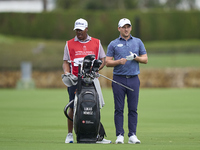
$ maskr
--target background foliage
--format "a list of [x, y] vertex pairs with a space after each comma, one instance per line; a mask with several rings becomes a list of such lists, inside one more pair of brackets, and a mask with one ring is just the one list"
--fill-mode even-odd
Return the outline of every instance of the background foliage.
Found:
[[[133, 30], [132, 35], [140, 37], [143, 41], [162, 40], [193, 39], [200, 38], [200, 30], [198, 30], [200, 22], [200, 11], [192, 11], [188, 12], [182, 11], [149, 11], [145, 12], [128, 10], [130, 11], [121, 11], [117, 10], [107, 11], [94, 11], [71, 10], [67, 11], [45, 13], [0, 13], [0, 33], [11, 35], [16, 35], [28, 37], [40, 38], [51, 39], [64, 40], [68, 40], [72, 38], [75, 34], [73, 28], [75, 20], [79, 18], [83, 18], [87, 20], [89, 24], [89, 34], [92, 36], [100, 39], [103, 45], [106, 45], [112, 40], [119, 36], [119, 33], [117, 29], [117, 25], [119, 20], [124, 17], [129, 18], [132, 22], [133, 26]], [[135, 26], [137, 22], [138, 26]]]
[[184, 6], [187, 6], [187, 9], [197, 9], [197, 7], [195, 4], [195, 0], [152, 0], [94, 0], [56, 0], [56, 3], [57, 9], [73, 9], [77, 8], [82, 9], [97, 10], [104, 10], [117, 9], [121, 10], [130, 9], [150, 9], [154, 8], [165, 9], [179, 9]]

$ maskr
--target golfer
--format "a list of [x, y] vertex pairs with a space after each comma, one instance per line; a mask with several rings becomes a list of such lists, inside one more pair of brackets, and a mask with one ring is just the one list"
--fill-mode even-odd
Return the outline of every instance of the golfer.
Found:
[[120, 32], [120, 36], [116, 39], [110, 42], [107, 49], [106, 62], [106, 67], [114, 67], [113, 74], [113, 80], [114, 80], [131, 88], [135, 90], [132, 91], [112, 82], [112, 88], [114, 96], [115, 111], [114, 116], [115, 125], [116, 131], [116, 137], [117, 135], [116, 143], [124, 143], [124, 135], [123, 122], [124, 118], [123, 117], [124, 107], [125, 95], [127, 95], [128, 113], [128, 127], [129, 131], [128, 135], [129, 139], [128, 143], [136, 144], [137, 143], [142, 143], [138, 139], [136, 135], [137, 120], [138, 118], [137, 110], [139, 93], [140, 79], [139, 81], [138, 75], [140, 72], [139, 67], [139, 63], [147, 64], [148, 60], [147, 53], [143, 43], [139, 38], [134, 37], [130, 34], [132, 29], [132, 26], [130, 20], [126, 18], [124, 18], [119, 21], [118, 26], [118, 31]]
[[[71, 73], [76, 76], [78, 76], [78, 64], [81, 64], [85, 56], [90, 55], [95, 55], [95, 59], [100, 59], [102, 62], [101, 67], [100, 65], [99, 70], [103, 68], [105, 65], [105, 58], [106, 56], [103, 48], [100, 42], [100, 40], [89, 36], [87, 33], [88, 29], [88, 23], [85, 19], [79, 18], [81, 19], [76, 20], [74, 25], [74, 29], [76, 33], [76, 34], [75, 38], [71, 39], [72, 40], [67, 41], [64, 49], [63, 64], [63, 70], [66, 75], [70, 73]], [[72, 121], [68, 119], [68, 134], [66, 138], [65, 143], [73, 143], [73, 133], [72, 135], [73, 127], [73, 123]], [[68, 87], [69, 101], [73, 100], [75, 97], [75, 92], [77, 88], [77, 85], [73, 85], [75, 86]], [[73, 108], [74, 104], [72, 104], [69, 109], [68, 114], [70, 118], [73, 118]], [[96, 142], [99, 143], [111, 143], [111, 141], [109, 140], [104, 139], [100, 138], [101, 140]]]

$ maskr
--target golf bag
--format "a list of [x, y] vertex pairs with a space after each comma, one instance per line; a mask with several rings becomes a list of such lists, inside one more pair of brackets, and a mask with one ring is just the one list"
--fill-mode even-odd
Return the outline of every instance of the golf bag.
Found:
[[81, 90], [77, 97], [76, 109], [74, 113], [74, 129], [77, 136], [77, 142], [80, 143], [96, 143], [97, 137], [99, 131], [100, 123], [100, 117], [99, 98], [93, 83], [89, 84], [85, 84], [84, 81], [82, 81], [81, 86]]
[[[100, 115], [99, 96], [93, 83], [94, 76], [100, 66], [102, 62], [99, 60], [93, 60], [95, 59], [95, 55], [89, 55], [84, 58], [83, 62], [82, 71], [81, 69], [81, 65], [79, 64], [78, 78], [77, 89], [74, 101], [74, 107], [73, 124], [77, 139], [77, 143], [96, 143], [98, 134], [102, 133], [104, 138], [105, 133], [104, 129], [101, 123], [100, 122]], [[70, 119], [67, 114], [67, 107], [72, 103], [70, 103], [65, 107], [64, 111], [65, 115]], [[101, 126], [101, 131], [100, 129]]]

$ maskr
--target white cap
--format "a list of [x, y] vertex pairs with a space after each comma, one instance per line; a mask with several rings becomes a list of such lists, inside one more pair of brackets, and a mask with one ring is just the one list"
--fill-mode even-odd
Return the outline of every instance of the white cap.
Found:
[[84, 29], [88, 27], [88, 23], [85, 19], [79, 18], [81, 19], [76, 20], [74, 26], [74, 30], [78, 29], [82, 30], [86, 30]]
[[122, 27], [127, 24], [129, 24], [131, 27], [131, 23], [129, 19], [125, 18], [124, 18], [120, 20], [118, 24], [118, 27]]

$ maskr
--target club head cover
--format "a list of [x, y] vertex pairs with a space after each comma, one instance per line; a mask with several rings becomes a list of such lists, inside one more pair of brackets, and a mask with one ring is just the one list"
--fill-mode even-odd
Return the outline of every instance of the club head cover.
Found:
[[87, 60], [85, 59], [92, 61], [95, 59], [95, 55], [88, 55], [84, 57], [84, 60]]
[[101, 60], [94, 60], [93, 66], [92, 67], [92, 71], [97, 72], [98, 71], [100, 66], [101, 66], [102, 62]]
[[62, 74], [62, 80], [64, 84], [68, 87], [70, 87], [77, 84], [78, 82], [78, 77], [77, 77], [74, 75], [70, 73], [66, 74]]
[[83, 72], [88, 74], [89, 73], [90, 73], [92, 62], [92, 61], [88, 59], [84, 59], [83, 62], [83, 69], [82, 67]]

